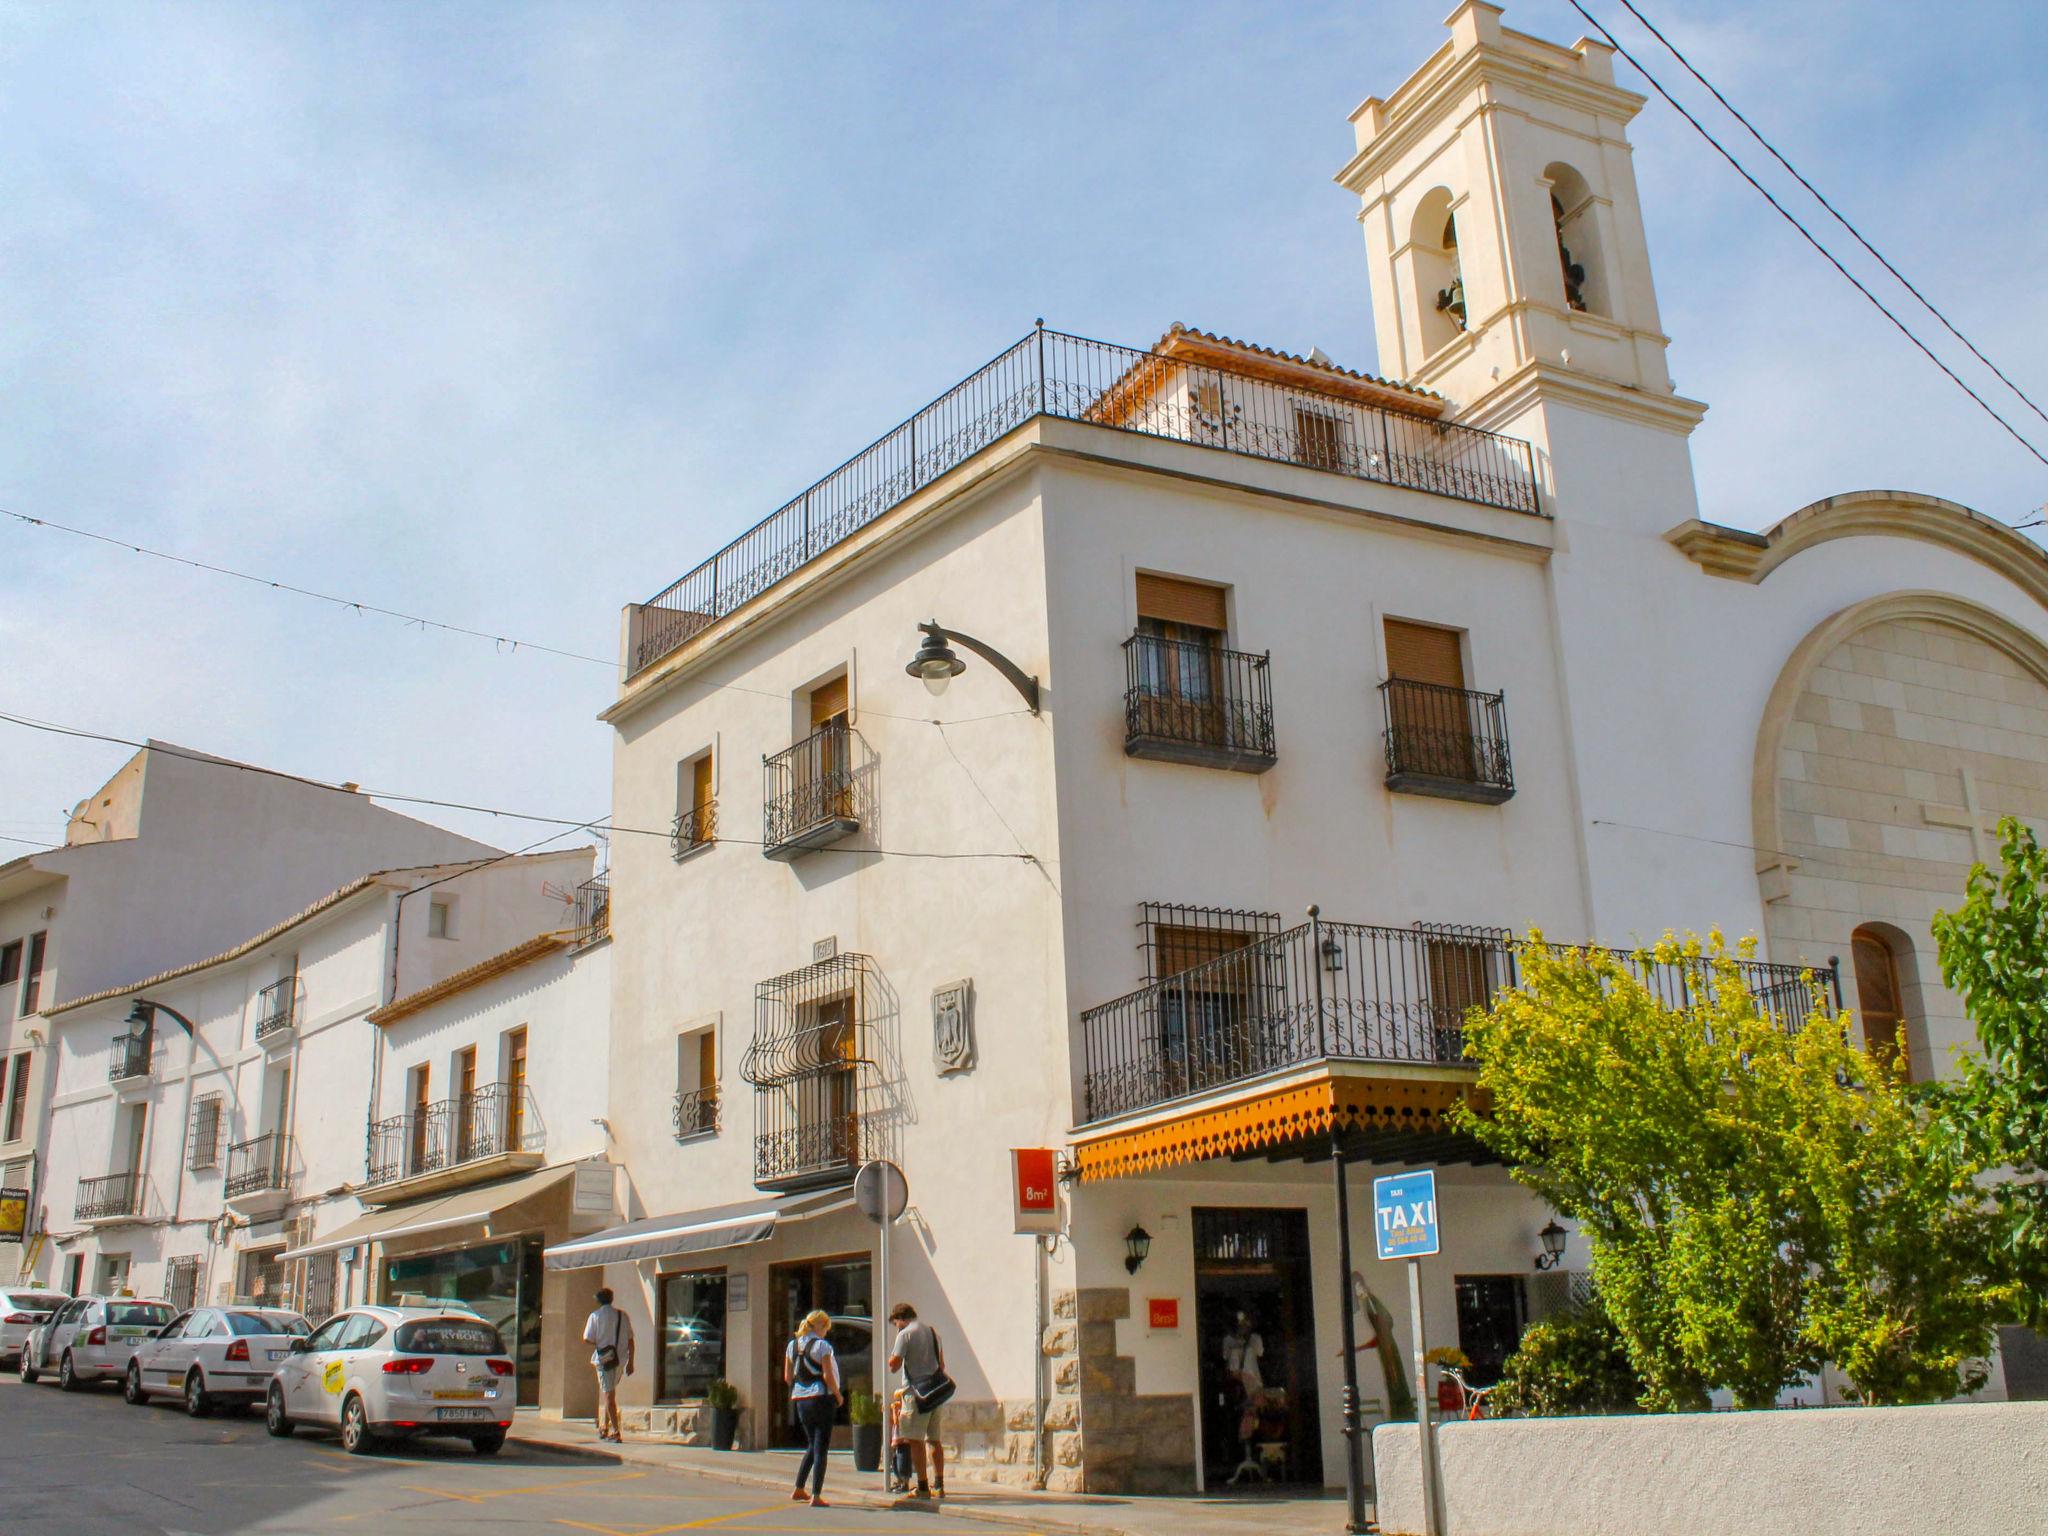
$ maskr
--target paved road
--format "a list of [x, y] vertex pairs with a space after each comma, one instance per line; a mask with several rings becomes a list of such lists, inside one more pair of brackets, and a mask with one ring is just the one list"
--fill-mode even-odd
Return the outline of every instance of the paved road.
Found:
[[666, 1469], [604, 1464], [509, 1446], [495, 1459], [479, 1458], [465, 1442], [425, 1440], [366, 1457], [348, 1457], [331, 1438], [302, 1431], [287, 1441], [272, 1441], [253, 1412], [193, 1420], [168, 1403], [132, 1409], [111, 1386], [65, 1395], [46, 1383], [26, 1387], [10, 1374], [0, 1379], [0, 1530], [11, 1536], [232, 1536], [361, 1531], [368, 1536], [469, 1536], [481, 1532], [654, 1536], [710, 1528], [741, 1536], [934, 1536], [977, 1529], [912, 1511], [842, 1508], [816, 1510], [761, 1491]]

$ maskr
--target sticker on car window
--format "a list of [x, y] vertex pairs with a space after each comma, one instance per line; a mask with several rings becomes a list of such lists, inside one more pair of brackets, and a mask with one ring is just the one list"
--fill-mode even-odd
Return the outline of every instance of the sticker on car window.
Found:
[[332, 1395], [338, 1395], [343, 1391], [345, 1368], [345, 1362], [334, 1360], [324, 1363], [322, 1370], [322, 1383], [324, 1391]]

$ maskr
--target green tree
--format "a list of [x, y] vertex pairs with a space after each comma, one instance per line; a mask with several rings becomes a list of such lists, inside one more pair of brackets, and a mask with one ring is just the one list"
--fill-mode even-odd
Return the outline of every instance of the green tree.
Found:
[[[1699, 1408], [1712, 1388], [1726, 1387], [1743, 1406], [1760, 1406], [1829, 1359], [1851, 1372], [1869, 1402], [1943, 1398], [1971, 1385], [1969, 1360], [1986, 1353], [2002, 1296], [1982, 1284], [1985, 1217], [1970, 1180], [1979, 1167], [1848, 1039], [1848, 1019], [1816, 1006], [1805, 1028], [1792, 1035], [1758, 1005], [1721, 938], [1667, 940], [1641, 956], [1549, 948], [1535, 934], [1520, 949], [1521, 984], [1469, 1019], [1467, 1052], [1477, 1058], [1487, 1111], [1462, 1113], [1461, 1124], [1589, 1237], [1596, 1287], [1654, 1411]], [[1651, 963], [1686, 976], [1687, 1006], [1670, 1007], [1643, 980]]]
[[1646, 1386], [1632, 1364], [1620, 1334], [1596, 1296], [1592, 1301], [1531, 1325], [1504, 1366], [1496, 1391], [1487, 1400], [1489, 1413], [1500, 1415], [1548, 1416], [1631, 1412], [1639, 1406]]
[[2007, 816], [2000, 821], [2001, 858], [1998, 872], [1973, 866], [1962, 907], [1933, 919], [1942, 976], [1962, 996], [1982, 1054], [1959, 1056], [1957, 1079], [1932, 1091], [1944, 1122], [1966, 1155], [2012, 1172], [1989, 1187], [1998, 1215], [2002, 1272], [2018, 1289], [2025, 1320], [2039, 1327], [2048, 1322], [2048, 859], [2025, 824]]

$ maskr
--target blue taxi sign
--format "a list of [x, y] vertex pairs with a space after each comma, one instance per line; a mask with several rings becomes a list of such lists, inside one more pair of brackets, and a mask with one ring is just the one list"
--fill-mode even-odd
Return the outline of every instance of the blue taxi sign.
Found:
[[1380, 1260], [1408, 1259], [1437, 1255], [1440, 1250], [1434, 1170], [1377, 1177], [1373, 1183], [1374, 1227], [1377, 1255]]

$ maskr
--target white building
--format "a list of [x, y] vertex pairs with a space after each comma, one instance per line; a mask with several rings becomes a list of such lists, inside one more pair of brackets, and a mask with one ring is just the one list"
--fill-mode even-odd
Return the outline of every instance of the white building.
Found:
[[[738, 1384], [753, 1445], [785, 1436], [777, 1360], [794, 1321], [815, 1304], [834, 1312], [851, 1376], [862, 1379], [881, 1254], [845, 1185], [867, 1157], [904, 1167], [912, 1209], [890, 1242], [891, 1288], [939, 1326], [961, 1393], [948, 1414], [954, 1453], [982, 1471], [1104, 1491], [1214, 1487], [1244, 1467], [1289, 1482], [1342, 1482], [1340, 1330], [1356, 1272], [1406, 1313], [1371, 1257], [1367, 1187], [1375, 1172], [1439, 1166], [1447, 1244], [1424, 1271], [1435, 1338], [1494, 1364], [1561, 1287], [1531, 1280], [1548, 1212], [1441, 1121], [1470, 1085], [1459, 1022], [1508, 976], [1510, 932], [1624, 945], [1676, 928], [1761, 936], [1756, 976], [1790, 1010], [1804, 966], [1834, 973], [1870, 1040], [1932, 1074], [1966, 1030], [1932, 963], [1931, 912], [1956, 899], [1991, 815], [2048, 816], [2048, 558], [1994, 521], [1923, 495], [1859, 492], [1793, 511], [1759, 535], [1699, 521], [1687, 437], [1706, 407], [1672, 393], [1625, 130], [1643, 99], [1615, 85], [1607, 49], [1526, 38], [1474, 0], [1413, 78], [1354, 114], [1358, 150], [1338, 179], [1360, 197], [1381, 354], [1402, 384], [1176, 326], [1148, 352], [1038, 330], [649, 602], [626, 610], [613, 805], [622, 825], [675, 817], [673, 848], [628, 839], [615, 857], [613, 1108], [630, 1222], [550, 1249], [550, 1266], [603, 1273], [662, 1350], [627, 1393], [656, 1423], [684, 1425], [709, 1380]], [[1008, 1150], [1057, 1146], [1070, 1164], [1066, 1239], [1047, 1260], [1013, 1231]], [[964, 674], [937, 700], [904, 673], [924, 620], [948, 627]], [[1240, 1312], [1262, 1341], [1252, 1434], [1224, 1360]], [[1359, 1366], [1369, 1423], [1387, 1395], [1371, 1355]], [[1338, 1229], [1337, 1171], [1349, 1170], [1350, 1232]]]
[[[574, 1026], [603, 1039], [602, 975], [569, 977], [592, 935], [565, 902], [591, 874], [591, 849], [371, 872], [220, 953], [55, 1006], [45, 1014], [57, 1063], [44, 1185], [55, 1281], [67, 1291], [126, 1289], [188, 1305], [197, 1298], [283, 1300], [319, 1316], [348, 1303], [415, 1293], [465, 1299], [520, 1339], [522, 1397], [537, 1401], [540, 1373], [539, 1239], [569, 1233], [566, 1210], [577, 1158], [602, 1154], [603, 1047], [563, 1042]], [[594, 1220], [611, 1211], [606, 1174]], [[581, 999], [593, 1010], [581, 1020], [563, 1011]], [[539, 1007], [528, 1009], [523, 984], [539, 988]]]
[[[31, 1191], [31, 1228], [39, 1226], [49, 1187], [38, 1159], [50, 1096], [51, 1031], [43, 1016], [64, 1002], [219, 951], [372, 868], [496, 855], [490, 846], [385, 809], [360, 795], [154, 741], [73, 810], [63, 846], [0, 863], [0, 1121], [0, 1185]], [[0, 1281], [13, 1278], [22, 1259], [40, 1253], [34, 1273], [51, 1278], [48, 1248], [31, 1237], [27, 1244], [0, 1244]]]

